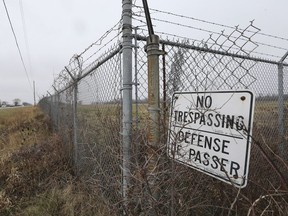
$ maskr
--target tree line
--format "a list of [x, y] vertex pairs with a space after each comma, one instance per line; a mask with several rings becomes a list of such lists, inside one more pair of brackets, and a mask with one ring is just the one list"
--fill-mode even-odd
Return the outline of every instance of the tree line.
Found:
[[13, 102], [11, 105], [9, 102], [0, 100], [0, 107], [7, 107], [22, 106], [28, 106], [33, 105], [27, 102], [22, 102], [21, 99], [17, 98], [16, 97], [13, 101]]

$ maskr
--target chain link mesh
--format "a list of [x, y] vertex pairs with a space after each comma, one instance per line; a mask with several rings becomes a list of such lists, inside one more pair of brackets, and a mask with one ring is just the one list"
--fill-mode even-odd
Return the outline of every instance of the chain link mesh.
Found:
[[[62, 91], [50, 97], [43, 98], [38, 104], [51, 118], [53, 129], [62, 135], [61, 137], [73, 164], [77, 174], [89, 184], [93, 184], [101, 190], [103, 196], [107, 201], [111, 208], [111, 212], [119, 212], [121, 208], [118, 206], [121, 200], [121, 170], [120, 166], [121, 162], [121, 138], [120, 134], [121, 110], [121, 88], [122, 84], [121, 63], [121, 56], [119, 44], [115, 44], [109, 50], [92, 62], [83, 70], [79, 72], [78, 58], [73, 58], [76, 63], [70, 62], [69, 67], [62, 71], [54, 85], [58, 87], [68, 86]], [[67, 73], [67, 70], [75, 77], [82, 75], [81, 79], [75, 83]], [[77, 88], [77, 108], [75, 114], [73, 109], [75, 93], [75, 88]], [[76, 122], [72, 123], [75, 116]], [[77, 144], [75, 144], [75, 136]]]
[[[160, 48], [166, 54], [160, 57], [160, 85], [162, 145], [157, 150], [159, 158], [158, 165], [159, 169], [157, 187], [160, 192], [156, 205], [158, 210], [158, 214], [169, 215], [228, 215], [231, 202], [235, 199], [236, 212], [240, 215], [244, 214], [249, 208], [249, 199], [254, 200], [262, 194], [268, 194], [284, 182], [287, 177], [279, 176], [279, 173], [285, 173], [285, 162], [274, 162], [276, 157], [286, 155], [279, 147], [281, 143], [279, 136], [279, 112], [278, 74], [278, 64], [275, 64], [249, 59], [249, 54], [258, 46], [250, 40], [253, 35], [246, 37], [240, 37], [246, 34], [236, 29], [226, 39], [222, 33], [216, 40], [211, 37], [200, 45], [200, 48], [208, 48], [206, 52], [196, 48], [189, 41], [169, 40], [161, 39]], [[165, 148], [167, 137], [170, 102], [172, 95], [175, 91], [190, 92], [221, 90], [243, 90], [246, 89], [252, 90], [256, 97], [253, 132], [253, 142], [251, 152], [248, 188], [242, 191], [229, 188], [226, 184], [213, 179], [200, 172], [179, 164], [167, 158]], [[147, 142], [148, 107], [147, 100], [148, 96], [147, 59], [145, 51], [146, 41], [139, 35], [137, 43], [137, 86], [138, 96], [136, 105], [139, 112], [135, 118], [137, 122], [137, 142], [141, 157], [138, 161], [135, 177], [136, 185], [142, 185], [142, 187], [133, 190], [135, 198], [141, 194], [148, 194], [135, 201], [135, 205], [142, 208], [143, 212], [149, 212], [149, 206], [145, 202], [150, 199], [149, 195], [149, 187], [145, 173], [149, 159], [145, 150], [149, 144]], [[284, 86], [285, 125], [287, 125], [287, 68], [284, 68], [284, 76], [283, 80]], [[218, 50], [226, 52], [233, 51], [233, 55], [218, 54]], [[287, 130], [285, 130], [285, 141], [287, 144]], [[238, 197], [247, 201], [237, 202]], [[249, 191], [253, 191], [253, 198], [249, 196]], [[251, 51], [247, 52], [247, 47], [251, 47]], [[236, 57], [239, 53], [242, 57]]]
[[[59, 75], [53, 86], [57, 89], [65, 89], [50, 97], [43, 98], [39, 103], [42, 108], [51, 118], [53, 128], [60, 133], [78, 173], [87, 183], [92, 184], [100, 188], [103, 196], [111, 208], [111, 214], [122, 214], [124, 207], [128, 215], [149, 215], [151, 204], [158, 215], [243, 215], [247, 213], [254, 201], [263, 195], [269, 195], [269, 209], [277, 215], [283, 215], [288, 212], [287, 197], [273, 197], [272, 193], [281, 193], [280, 186], [287, 177], [279, 175], [287, 168], [287, 153], [280, 147], [283, 142], [279, 129], [281, 120], [279, 112], [283, 107], [284, 121], [284, 141], [287, 149], [288, 127], [288, 68], [284, 65], [283, 72], [283, 102], [279, 96], [279, 76], [278, 63], [250, 58], [258, 46], [252, 39], [258, 31], [252, 22], [247, 28], [241, 30], [236, 27], [229, 34], [222, 32], [215, 37], [211, 35], [206, 41], [196, 42], [186, 38], [165, 38], [163, 33], [159, 48], [166, 53], [160, 57], [160, 84], [161, 118], [160, 123], [161, 133], [161, 145], [155, 150], [158, 154], [156, 187], [159, 193], [156, 201], [153, 199], [148, 181], [147, 170], [149, 144], [147, 140], [148, 128], [148, 94], [147, 55], [145, 51], [145, 30], [134, 34], [134, 51], [133, 100], [133, 119], [131, 171], [131, 182], [129, 186], [129, 206], [123, 207], [121, 167], [122, 161], [121, 149], [122, 115], [122, 55], [118, 43], [94, 61], [87, 63], [83, 70], [83, 60], [77, 55], [72, 58], [68, 66]], [[166, 144], [169, 130], [168, 123], [172, 95], [176, 91], [186, 91], [191, 92], [221, 90], [240, 90], [247, 89], [254, 91], [256, 98], [253, 131], [253, 140], [250, 159], [249, 180], [247, 188], [241, 190], [214, 179], [202, 173], [177, 163], [167, 157], [166, 152]], [[259, 214], [268, 206], [264, 201], [252, 207], [255, 215]], [[77, 88], [77, 106], [76, 113], [73, 112], [75, 88]], [[282, 212], [276, 210], [278, 205], [284, 206]], [[77, 81], [71, 79], [71, 74]], [[76, 116], [76, 122], [72, 122]]]
[[79, 159], [78, 163], [80, 175], [86, 174], [89, 181], [95, 181], [102, 191], [105, 197], [109, 198], [113, 204], [120, 201], [121, 175], [120, 165], [121, 159], [120, 151], [121, 149], [120, 125], [121, 117], [121, 96], [120, 92], [121, 84], [120, 54], [116, 54], [115, 56], [109, 59], [102, 65], [96, 69], [78, 83], [78, 97], [77, 118], [78, 122], [77, 126], [78, 132], [77, 141], [79, 149], [78, 154]]

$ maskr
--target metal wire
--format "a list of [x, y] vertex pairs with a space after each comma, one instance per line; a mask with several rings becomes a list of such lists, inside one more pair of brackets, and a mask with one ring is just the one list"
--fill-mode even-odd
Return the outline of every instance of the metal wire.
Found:
[[[223, 24], [221, 24], [209, 21], [196, 18], [184, 15], [178, 14], [171, 12], [161, 10], [157, 9], [154, 9], [150, 8], [151, 11], [154, 11], [160, 13], [167, 14], [165, 15], [170, 15], [181, 18], [185, 18], [191, 20], [198, 21], [204, 23], [213, 25], [222, 27], [231, 29], [235, 29], [235, 26], [230, 26]], [[258, 35], [262, 35], [268, 37], [277, 39], [281, 40], [288, 41], [288, 38], [281, 37], [269, 34], [268, 34], [261, 32], [257, 32]], [[141, 9], [143, 9], [143, 7], [139, 6], [134, 4], [133, 6], [136, 8]], [[252, 31], [248, 30], [248, 32], [255, 33], [255, 31]], [[242, 31], [245, 29], [238, 29]]]
[[[98, 185], [103, 196], [115, 215], [123, 214], [124, 208], [127, 215], [147, 215], [150, 211], [151, 203], [158, 215], [228, 215], [232, 212], [238, 215], [245, 215], [255, 200], [252, 196], [257, 198], [264, 194], [276, 193], [283, 179], [276, 173], [288, 171], [283, 161], [279, 160], [280, 151], [278, 147], [280, 142], [279, 133], [279, 107], [282, 106], [284, 120], [284, 139], [288, 140], [287, 120], [287, 97], [288, 91], [287, 64], [283, 63], [283, 89], [279, 91], [278, 72], [279, 62], [252, 57], [259, 44], [253, 40], [258, 31], [250, 31], [255, 28], [251, 22], [245, 29], [234, 28], [228, 33], [211, 34], [206, 40], [196, 40], [162, 32], [160, 44], [165, 54], [159, 63], [160, 73], [160, 98], [161, 104], [160, 147], [152, 149], [147, 140], [148, 120], [147, 100], [148, 96], [147, 57], [145, 50], [147, 32], [139, 27], [133, 36], [135, 43], [133, 47], [134, 54], [133, 89], [136, 93], [132, 95], [132, 102], [133, 128], [131, 150], [131, 180], [128, 197], [130, 205], [123, 205], [123, 198], [121, 194], [122, 151], [121, 142], [123, 108], [122, 103], [123, 75], [122, 62], [124, 58], [118, 38], [119, 34], [101, 43], [100, 50], [91, 51], [100, 55], [92, 55], [88, 57], [92, 62], [85, 67], [81, 64], [88, 59], [79, 60], [77, 56], [71, 59], [67, 68], [73, 73], [80, 74], [75, 83], [63, 70], [55, 82], [60, 90], [54, 95], [44, 98], [40, 102], [40, 106], [51, 118], [54, 129], [61, 133], [68, 152], [73, 160], [73, 131], [77, 130], [77, 165], [80, 174], [88, 183]], [[254, 116], [253, 135], [248, 182], [247, 189], [238, 190], [231, 186], [213, 179], [198, 171], [185, 166], [167, 158], [167, 137], [170, 130], [168, 120], [170, 115], [171, 99], [174, 92], [192, 92], [222, 90], [242, 90], [248, 89], [254, 92], [256, 99]], [[148, 181], [147, 170], [147, 165], [151, 162], [149, 156], [151, 150], [158, 155], [156, 180], [152, 185], [160, 192], [159, 197], [151, 199], [151, 186]], [[258, 205], [254, 207], [255, 214], [263, 212], [263, 208], [285, 215], [287, 200], [283, 198], [268, 206]], [[77, 121], [73, 123], [73, 106], [77, 101]], [[73, 98], [76, 83], [78, 89], [76, 102]], [[284, 104], [278, 100], [280, 93], [283, 97]]]

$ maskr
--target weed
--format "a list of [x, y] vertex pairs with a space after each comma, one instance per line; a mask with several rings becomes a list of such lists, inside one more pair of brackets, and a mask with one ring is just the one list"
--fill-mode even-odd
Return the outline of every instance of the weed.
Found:
[[49, 119], [36, 108], [32, 108], [18, 109], [16, 113], [12, 108], [10, 114], [8, 110], [0, 114], [1, 130], [2, 133], [0, 143], [1, 155], [0, 168], [0, 215], [19, 215], [23, 216], [40, 215], [104, 215], [111, 214], [105, 203], [97, 191], [97, 185], [90, 186], [81, 181], [76, 179], [73, 173], [63, 144], [59, 137], [50, 130]]

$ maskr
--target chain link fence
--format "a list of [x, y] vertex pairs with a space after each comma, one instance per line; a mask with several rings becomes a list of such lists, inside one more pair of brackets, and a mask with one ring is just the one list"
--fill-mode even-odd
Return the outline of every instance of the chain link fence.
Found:
[[[281, 139], [280, 128], [284, 126], [279, 122], [284, 121], [287, 126], [287, 79], [283, 78], [284, 88], [279, 90], [279, 63], [258, 59], [253, 59], [246, 55], [239, 55], [244, 47], [236, 47], [241, 51], [234, 53], [219, 53], [220, 49], [214, 49], [220, 44], [214, 44], [207, 48], [207, 42], [203, 43], [200, 47], [196, 47], [188, 41], [182, 42], [176, 39], [174, 41], [168, 40], [160, 40], [160, 47], [165, 53], [160, 59], [160, 84], [161, 118], [160, 122], [161, 130], [161, 143], [156, 151], [158, 156], [158, 177], [156, 189], [160, 191], [158, 201], [153, 204], [157, 206], [155, 215], [220, 215], [235, 214], [242, 215], [246, 213], [253, 201], [265, 194], [270, 197], [271, 213], [283, 215], [287, 212], [287, 194], [282, 203], [285, 207], [277, 213], [277, 202], [270, 193], [281, 185], [286, 185], [287, 159], [287, 128], [284, 132], [285, 140]], [[246, 89], [253, 91], [256, 97], [253, 130], [253, 137], [249, 173], [249, 182], [247, 188], [242, 190], [227, 186], [226, 184], [210, 178], [196, 170], [186, 167], [167, 158], [166, 149], [168, 126], [172, 93], [177, 92], [195, 92], [221, 90], [244, 90]], [[147, 142], [148, 108], [147, 100], [148, 96], [147, 60], [145, 53], [146, 38], [136, 34], [137, 44], [137, 74], [135, 81], [137, 85], [138, 96], [135, 104], [138, 115], [134, 118], [137, 120], [136, 131], [138, 147], [141, 156], [134, 174], [136, 185], [143, 185], [135, 194], [148, 194], [146, 198], [141, 201], [134, 201], [146, 212], [152, 206], [144, 203], [153, 198], [151, 191], [149, 198], [149, 186], [147, 182], [147, 166], [149, 159], [149, 154], [144, 150], [150, 147]], [[279, 107], [284, 108], [283, 120], [279, 119]], [[263, 205], [256, 210], [256, 215], [263, 211]], [[284, 96], [283, 101], [279, 100], [280, 90]], [[140, 212], [132, 212], [136, 216]], [[235, 48], [231, 45], [228, 50]], [[233, 44], [237, 43], [238, 37]], [[226, 45], [222, 43], [221, 48]], [[283, 70], [287, 70], [287, 65]]]
[[[120, 45], [116, 44], [96, 60], [86, 67], [87, 74], [84, 69], [81, 76], [72, 77], [68, 85], [68, 87], [52, 96], [43, 98], [38, 104], [51, 118], [53, 129], [60, 134], [64, 144], [67, 146], [67, 152], [70, 156], [74, 169], [76, 175], [80, 177], [89, 184], [93, 184], [100, 189], [104, 198], [108, 200], [107, 203], [110, 203], [111, 212], [119, 212], [122, 197], [121, 192], [121, 140], [120, 136], [121, 126], [121, 84], [122, 80], [121, 67], [121, 53]], [[76, 70], [74, 67], [70, 70]]]
[[[133, 66], [131, 103], [133, 116], [131, 136], [130, 179], [128, 187], [128, 194], [123, 195], [123, 123], [123, 60], [122, 45], [120, 41], [113, 45], [109, 42], [110, 48], [84, 68], [80, 58], [76, 56], [66, 69], [59, 76], [55, 94], [42, 99], [38, 104], [51, 118], [53, 129], [60, 134], [65, 144], [76, 174], [89, 184], [93, 184], [101, 189], [103, 197], [111, 208], [111, 215], [270, 215], [286, 215], [288, 211], [287, 183], [288, 179], [287, 173], [288, 105], [288, 66], [284, 63], [256, 58], [251, 56], [258, 45], [251, 40], [257, 31], [252, 22], [244, 31], [236, 28], [228, 35], [223, 33], [215, 37], [211, 35], [206, 41], [197, 42], [186, 39], [160, 37], [160, 49], [163, 54], [159, 56], [160, 88], [160, 144], [152, 150], [157, 159], [155, 163], [155, 179], [152, 186], [147, 166], [151, 161], [151, 147], [148, 141], [149, 131], [147, 56], [145, 49], [146, 43], [145, 31], [138, 28], [133, 35], [133, 57], [132, 62]], [[198, 92], [220, 90], [244, 90], [252, 90], [256, 96], [249, 174], [247, 188], [241, 189], [229, 185], [169, 159], [167, 155], [167, 140], [169, 136], [169, 119], [173, 92]], [[282, 64], [283, 70], [279, 69]]]

